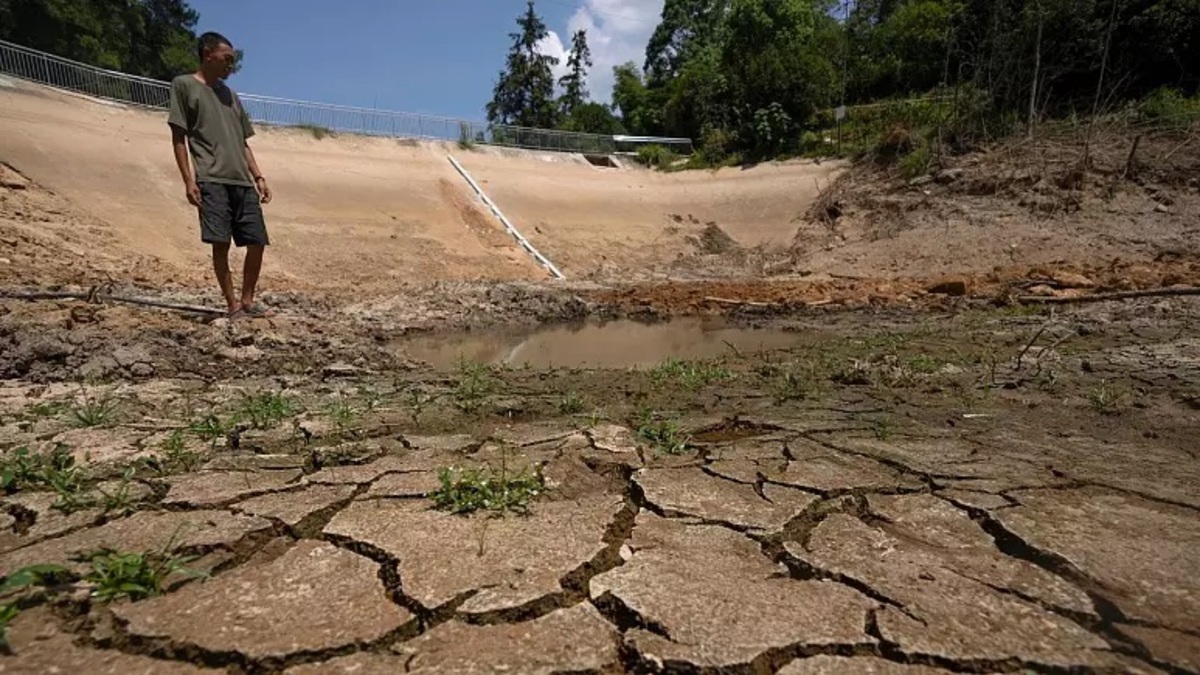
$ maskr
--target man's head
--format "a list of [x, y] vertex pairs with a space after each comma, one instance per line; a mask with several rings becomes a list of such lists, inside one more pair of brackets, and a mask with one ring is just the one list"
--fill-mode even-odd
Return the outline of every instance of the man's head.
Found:
[[224, 80], [233, 72], [237, 56], [230, 41], [219, 33], [211, 32], [206, 32], [198, 38], [198, 53], [200, 60], [200, 70], [207, 74]]

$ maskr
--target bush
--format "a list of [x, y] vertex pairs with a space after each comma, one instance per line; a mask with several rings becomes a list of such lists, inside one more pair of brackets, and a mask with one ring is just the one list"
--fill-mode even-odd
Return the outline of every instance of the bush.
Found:
[[649, 167], [664, 170], [670, 168], [674, 163], [677, 158], [676, 153], [668, 148], [660, 145], [653, 144], [640, 147], [637, 153], [636, 159], [639, 163]]
[[931, 153], [928, 143], [921, 142], [910, 152], [901, 158], [898, 165], [901, 173], [904, 178], [910, 180], [926, 174], [928, 172], [931, 161]]
[[1174, 123], [1188, 123], [1200, 117], [1200, 97], [1188, 98], [1178, 90], [1164, 87], [1155, 91], [1140, 104], [1139, 109], [1144, 117], [1151, 120]]

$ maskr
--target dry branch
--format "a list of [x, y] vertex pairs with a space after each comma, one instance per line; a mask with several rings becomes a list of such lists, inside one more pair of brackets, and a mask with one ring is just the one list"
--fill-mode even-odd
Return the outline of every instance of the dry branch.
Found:
[[86, 291], [36, 291], [0, 290], [0, 299], [37, 300], [56, 300], [69, 299], [82, 300], [95, 304], [106, 302], [114, 302], [172, 310], [206, 315], [219, 316], [226, 314], [224, 310], [195, 305], [166, 302], [143, 298], [112, 295], [101, 292], [101, 288], [97, 287]]
[[1052, 297], [1032, 296], [1021, 296], [1016, 299], [1022, 304], [1071, 304], [1130, 299], [1148, 297], [1185, 296], [1193, 296], [1200, 295], [1200, 287], [1174, 287], [1140, 290], [1090, 294], [1077, 296]]

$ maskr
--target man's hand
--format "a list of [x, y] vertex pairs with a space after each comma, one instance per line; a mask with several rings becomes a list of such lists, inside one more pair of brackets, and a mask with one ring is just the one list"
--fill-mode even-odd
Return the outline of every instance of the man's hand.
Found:
[[201, 193], [198, 184], [194, 181], [189, 181], [185, 184], [186, 188], [186, 195], [189, 203], [198, 208], [201, 206]]
[[262, 204], [269, 204], [272, 199], [272, 193], [265, 178], [261, 176], [255, 179], [255, 185], [259, 195]]

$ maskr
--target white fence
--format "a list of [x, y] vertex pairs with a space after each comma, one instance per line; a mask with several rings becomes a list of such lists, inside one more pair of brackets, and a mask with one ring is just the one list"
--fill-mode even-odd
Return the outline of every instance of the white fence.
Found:
[[[390, 137], [428, 139], [555, 151], [608, 154], [618, 151], [618, 141], [612, 136], [479, 123], [449, 118], [300, 101], [239, 93], [252, 120], [257, 124], [310, 127], [339, 132]], [[156, 109], [166, 109], [169, 103], [169, 83], [103, 69], [0, 40], [0, 73], [54, 87], [113, 101]], [[666, 138], [653, 141], [687, 154], [693, 148], [690, 139]]]

